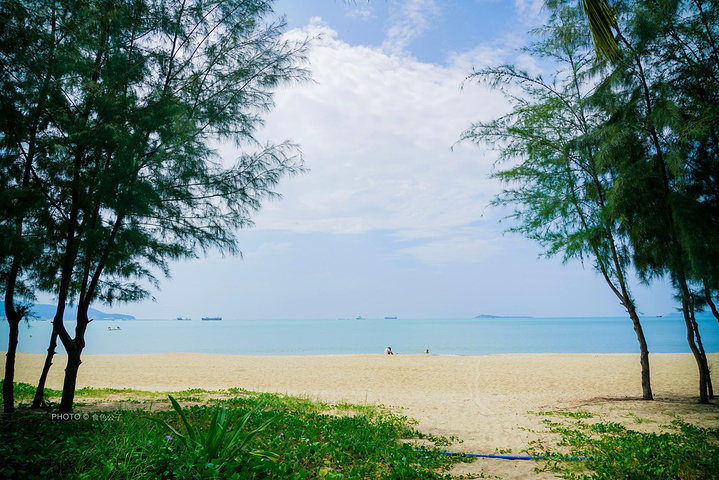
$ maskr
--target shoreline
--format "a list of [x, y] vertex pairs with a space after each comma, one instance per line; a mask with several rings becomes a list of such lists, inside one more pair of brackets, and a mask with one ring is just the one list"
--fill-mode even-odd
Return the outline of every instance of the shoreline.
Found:
[[[674, 414], [704, 427], [719, 427], [719, 404], [698, 405], [698, 372], [692, 354], [650, 354], [652, 385], [656, 401], [642, 401], [639, 354], [502, 354], [463, 356], [354, 354], [299, 356], [254, 356], [186, 353], [132, 355], [84, 355], [78, 374], [77, 387], [124, 388], [160, 392], [179, 391], [194, 388], [213, 390], [236, 388], [306, 397], [330, 403], [381, 404], [418, 422], [417, 428], [426, 433], [460, 438], [464, 443], [452, 445], [453, 451], [468, 453], [493, 453], [498, 449], [520, 452], [545, 431], [541, 417], [528, 413], [582, 409], [600, 415], [603, 420], [622, 423], [633, 429], [656, 429], [671, 422]], [[473, 462], [467, 468], [507, 478], [545, 478], [534, 473], [535, 462], [505, 462], [488, 460]], [[44, 354], [17, 353], [15, 381], [36, 385], [45, 358]], [[47, 383], [50, 388], [61, 389], [66, 355], [56, 355]], [[719, 371], [719, 353], [707, 354], [713, 372]]]

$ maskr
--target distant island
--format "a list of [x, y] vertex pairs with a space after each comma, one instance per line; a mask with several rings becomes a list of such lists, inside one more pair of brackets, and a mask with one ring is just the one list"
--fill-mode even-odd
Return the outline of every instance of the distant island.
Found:
[[[55, 314], [57, 306], [48, 304], [34, 304], [31, 309], [32, 314], [34, 318], [42, 320], [53, 319]], [[98, 320], [134, 320], [135, 316], [124, 314], [106, 313], [93, 308], [88, 308], [88, 315], [91, 319]], [[69, 306], [65, 309], [64, 320], [76, 320], [77, 308]], [[0, 301], [0, 317], [4, 318], [4, 311], [5, 301]]]
[[496, 315], [482, 314], [475, 317], [473, 318], [478, 319], [493, 319], [512, 318], [535, 318], [531, 316], [502, 316]]

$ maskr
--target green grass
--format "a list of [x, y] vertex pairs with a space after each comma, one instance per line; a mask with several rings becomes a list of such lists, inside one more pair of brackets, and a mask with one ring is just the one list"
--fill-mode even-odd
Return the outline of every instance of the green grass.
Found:
[[719, 428], [703, 428], [676, 418], [670, 425], [663, 426], [660, 433], [644, 433], [631, 430], [619, 423], [603, 422], [584, 422], [593, 416], [584, 412], [578, 415], [572, 415], [565, 412], [541, 412], [541, 415], [565, 417], [544, 420], [550, 431], [559, 436], [558, 446], [562, 451], [551, 451], [538, 444], [528, 451], [531, 455], [550, 457], [589, 457], [584, 461], [548, 461], [543, 469], [552, 471], [563, 478], [582, 480], [630, 479], [635, 480], [684, 480], [719, 479]]
[[[252, 439], [248, 450], [265, 450], [279, 454], [279, 461], [239, 453], [220, 467], [194, 464], [197, 457], [164, 427], [146, 417], [153, 416], [184, 432], [182, 421], [177, 413], [170, 410], [166, 395], [151, 394], [154, 404], [166, 402], [168, 409], [150, 413], [142, 409], [101, 411], [86, 406], [73, 421], [60, 421], [49, 411], [29, 411], [21, 408], [16, 414], [3, 417], [0, 423], [0, 478], [37, 479], [44, 478], [96, 479], [187, 479], [212, 477], [234, 479], [328, 479], [451, 479], [447, 472], [454, 463], [471, 459], [438, 454], [436, 445], [446, 445], [451, 440], [424, 435], [414, 429], [414, 423], [381, 407], [325, 404], [307, 399], [270, 394], [256, 394], [237, 389], [214, 392], [192, 390], [177, 394], [201, 398], [200, 405], [185, 405], [182, 410], [191, 424], [207, 429], [215, 412], [224, 404], [230, 418], [239, 418], [253, 409], [247, 429], [255, 428], [270, 419], [275, 419]], [[118, 393], [132, 397], [133, 392], [125, 390], [83, 389], [77, 391], [80, 398], [98, 397], [109, 393]], [[26, 385], [16, 385], [16, 397], [33, 398]], [[415, 439], [423, 439], [423, 447], [416, 446]], [[135, 397], [143, 398], [145, 393], [139, 392]]]
[[[124, 395], [130, 400], [136, 399], [140, 397], [151, 398], [157, 398], [164, 397], [164, 394], [128, 389], [83, 387], [75, 390], [75, 398], [79, 400], [97, 398], [107, 398], [111, 396]], [[34, 398], [36, 387], [26, 383], [14, 383], [14, 400], [21, 407], [30, 405]], [[50, 401], [50, 405], [54, 399], [60, 399], [62, 392], [51, 388], [45, 388], [45, 399]], [[3, 395], [0, 391], [0, 399]]]

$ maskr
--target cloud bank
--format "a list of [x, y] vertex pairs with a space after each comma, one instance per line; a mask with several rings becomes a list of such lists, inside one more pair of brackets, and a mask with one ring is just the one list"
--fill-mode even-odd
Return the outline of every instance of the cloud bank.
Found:
[[[495, 156], [470, 145], [455, 145], [461, 132], [473, 122], [493, 118], [507, 111], [507, 105], [500, 94], [473, 84], [461, 90], [460, 85], [468, 73], [467, 64], [477, 64], [478, 55], [496, 59], [492, 52], [469, 52], [467, 57], [456, 55], [448, 67], [419, 62], [410, 57], [388, 53], [383, 49], [349, 45], [338, 38], [337, 33], [317, 18], [311, 24], [287, 35], [317, 37], [309, 57], [314, 82], [277, 93], [275, 110], [267, 119], [265, 135], [276, 140], [288, 137], [300, 144], [310, 171], [307, 175], [284, 181], [280, 188], [284, 200], [266, 204], [256, 220], [256, 228], [285, 230], [307, 233], [359, 234], [375, 230], [388, 230], [401, 240], [424, 239], [437, 245], [426, 244], [406, 251], [427, 262], [436, 262], [427, 255], [438, 247], [477, 244], [474, 223], [486, 218], [488, 202], [500, 187], [496, 182], [487, 178]], [[482, 237], [499, 238], [499, 226], [496, 232]]]

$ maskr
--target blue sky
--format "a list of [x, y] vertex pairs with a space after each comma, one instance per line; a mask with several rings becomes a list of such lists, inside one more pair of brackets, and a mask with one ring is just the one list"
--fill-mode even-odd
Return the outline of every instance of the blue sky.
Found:
[[[503, 212], [487, 206], [501, 186], [488, 178], [497, 153], [455, 142], [472, 121], [489, 120], [507, 111], [507, 104], [498, 93], [476, 85], [460, 86], [473, 68], [512, 62], [533, 71], [540, 67], [517, 50], [527, 41], [526, 32], [542, 22], [541, 2], [526, 0], [504, 1], [379, 0], [350, 2], [339, 0], [283, 0], [276, 4], [277, 13], [285, 13], [290, 37], [314, 37], [308, 60], [315, 82], [280, 90], [276, 97], [276, 107], [257, 137], [278, 142], [288, 138], [301, 145], [309, 173], [283, 181], [278, 190], [285, 198], [267, 204], [255, 218], [255, 228], [239, 232], [244, 258], [224, 258], [219, 255], [173, 265], [173, 279], [163, 280], [154, 300], [112, 308], [142, 318], [221, 316], [225, 318], [318, 318], [399, 316], [405, 318], [472, 317], [481, 314], [549, 316], [599, 316], [624, 315], [621, 306], [589, 265], [539, 258], [540, 247], [515, 235], [504, 235]], [[663, 284], [634, 289], [640, 311], [648, 315], [662, 315], [674, 310], [669, 289]], [[222, 153], [229, 158], [237, 153], [225, 148]]]

